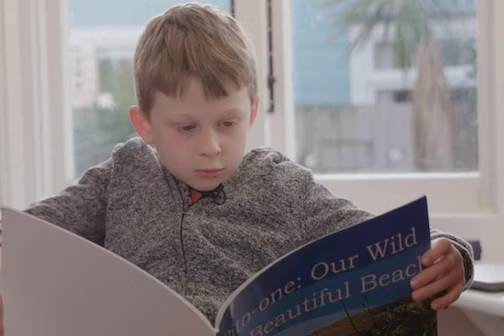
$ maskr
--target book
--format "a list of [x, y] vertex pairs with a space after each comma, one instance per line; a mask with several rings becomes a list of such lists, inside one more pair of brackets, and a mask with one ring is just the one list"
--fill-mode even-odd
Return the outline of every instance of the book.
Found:
[[24, 213], [10, 209], [2, 209], [3, 227], [3, 246], [0, 285], [4, 303], [5, 335], [74, 336], [111, 336], [164, 335], [225, 336], [305, 335], [314, 336], [336, 335], [340, 336], [361, 335], [437, 335], [437, 314], [430, 309], [430, 302], [415, 303], [411, 299], [410, 279], [423, 270], [421, 256], [431, 247], [427, 199], [424, 197], [345, 230], [333, 233], [300, 247], [264, 268], [239, 287], [223, 304], [214, 324], [179, 294], [138, 267], [103, 248], [72, 233]]

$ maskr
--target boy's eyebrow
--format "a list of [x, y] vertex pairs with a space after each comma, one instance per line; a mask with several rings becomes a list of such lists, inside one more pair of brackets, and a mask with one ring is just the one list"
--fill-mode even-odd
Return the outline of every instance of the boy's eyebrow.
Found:
[[182, 113], [179, 112], [171, 114], [166, 114], [167, 117], [172, 118], [189, 118], [193, 117], [193, 115], [188, 113]]
[[[240, 108], [229, 108], [231, 109], [224, 110], [221, 115], [224, 117], [234, 116], [246, 114], [244, 110]], [[167, 116], [171, 119], [184, 119], [193, 118], [195, 117], [192, 113], [188, 113], [178, 112]]]
[[223, 111], [224, 116], [225, 115], [229, 115], [244, 114], [244, 110], [240, 108], [233, 108]]

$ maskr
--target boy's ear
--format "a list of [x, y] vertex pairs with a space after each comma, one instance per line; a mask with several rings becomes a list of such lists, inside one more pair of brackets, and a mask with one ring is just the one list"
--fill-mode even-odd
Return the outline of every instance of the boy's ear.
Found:
[[133, 106], [129, 109], [130, 119], [132, 124], [136, 131], [139, 135], [144, 141], [144, 142], [148, 144], [152, 144], [152, 131], [150, 123], [147, 114], [142, 110], [141, 110], [139, 106]]
[[252, 126], [255, 121], [257, 115], [259, 103], [259, 97], [256, 97], [254, 103], [252, 104], [250, 120], [250, 126]]

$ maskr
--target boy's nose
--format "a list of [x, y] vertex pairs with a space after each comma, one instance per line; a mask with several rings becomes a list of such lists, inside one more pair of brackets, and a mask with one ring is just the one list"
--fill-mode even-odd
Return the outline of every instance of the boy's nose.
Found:
[[221, 152], [221, 148], [218, 139], [215, 135], [211, 134], [208, 134], [207, 136], [202, 139], [201, 146], [201, 154], [204, 156], [215, 156], [220, 154]]

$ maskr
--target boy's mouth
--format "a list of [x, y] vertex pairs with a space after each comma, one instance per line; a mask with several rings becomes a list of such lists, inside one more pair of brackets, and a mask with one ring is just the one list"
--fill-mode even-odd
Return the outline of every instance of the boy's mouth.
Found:
[[205, 169], [203, 170], [198, 170], [194, 171], [199, 175], [206, 178], [214, 178], [220, 176], [224, 171], [224, 169]]

